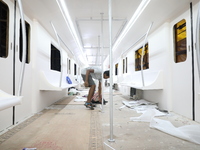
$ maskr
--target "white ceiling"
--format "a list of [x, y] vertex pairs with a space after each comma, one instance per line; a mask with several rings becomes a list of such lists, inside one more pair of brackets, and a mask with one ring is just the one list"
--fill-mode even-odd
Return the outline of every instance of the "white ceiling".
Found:
[[[56, 0], [22, 0], [23, 5], [25, 14], [32, 19], [36, 19], [42, 26], [46, 28], [49, 33], [56, 39], [55, 34], [50, 23], [51, 20], [59, 35], [62, 39], [69, 50], [73, 52], [76, 57], [82, 61], [82, 64], [87, 63], [90, 65], [95, 65], [93, 64], [98, 63], [102, 60], [95, 56], [106, 58], [109, 54], [109, 43], [108, 4], [108, 0], [65, 0], [65, 1], [78, 36], [83, 49], [84, 55], [82, 55], [81, 51], [76, 42], [71, 34], [58, 6]], [[116, 49], [113, 54], [114, 62], [119, 58], [122, 51], [125, 51], [130, 48], [132, 44], [138, 40], [147, 30], [151, 22], [154, 22], [152, 27], [151, 32], [153, 31], [163, 23], [172, 19], [182, 12], [189, 8], [191, 2], [196, 3], [200, 0], [151, 0], [151, 1], [139, 18]], [[113, 0], [112, 7], [112, 15], [113, 19], [112, 32], [112, 38], [113, 44], [132, 16], [142, 0]], [[86, 55], [87, 62], [84, 60]], [[103, 18], [103, 26], [102, 23], [101, 18]], [[102, 33], [103, 31], [103, 37], [101, 37]], [[103, 47], [103, 51], [101, 48]], [[101, 50], [101, 54], [99, 51]]]

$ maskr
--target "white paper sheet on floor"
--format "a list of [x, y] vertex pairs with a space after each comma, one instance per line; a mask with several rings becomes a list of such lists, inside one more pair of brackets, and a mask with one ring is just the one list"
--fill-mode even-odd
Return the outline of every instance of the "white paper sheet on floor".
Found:
[[74, 100], [74, 102], [83, 102], [87, 100], [85, 97], [77, 96], [76, 97]]
[[186, 140], [199, 144], [200, 144], [200, 125], [187, 125], [179, 127], [174, 127], [171, 122], [164, 120], [159, 119], [157, 118], [153, 118], [150, 123], [150, 127], [153, 128], [154, 128], [169, 134], [180, 138]]
[[[146, 122], [150, 122], [150, 127], [161, 131], [166, 133], [177, 137], [188, 141], [193, 142], [197, 144], [200, 144], [200, 125], [187, 125], [179, 127], [174, 127], [171, 122], [164, 120], [156, 118], [154, 117], [159, 116], [163, 116], [168, 114], [161, 112], [158, 110], [152, 107], [144, 107], [145, 105], [142, 105], [143, 109], [142, 111], [138, 111], [143, 113], [141, 116], [137, 117], [132, 117], [131, 116], [130, 121], [137, 121]], [[141, 105], [136, 106], [136, 103], [134, 109], [136, 111], [141, 109]], [[132, 106], [130, 107], [130, 101], [129, 103], [123, 102], [127, 107], [133, 108]], [[145, 104], [147, 105], [149, 104]]]
[[156, 116], [165, 116], [166, 114], [167, 113], [163, 113], [155, 109], [149, 109], [145, 111], [141, 116], [137, 117], [132, 117], [131, 116], [130, 121], [138, 121], [145, 122], [149, 122]]

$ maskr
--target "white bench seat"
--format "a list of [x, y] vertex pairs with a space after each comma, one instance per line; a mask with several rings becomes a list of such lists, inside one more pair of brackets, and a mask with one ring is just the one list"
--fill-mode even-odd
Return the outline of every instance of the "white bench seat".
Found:
[[76, 87], [78, 84], [79, 83], [75, 83], [69, 84], [67, 83], [65, 79], [65, 81], [62, 81], [61, 86], [60, 88], [59, 83], [59, 76], [56, 77], [49, 74], [49, 73], [41, 71], [40, 74], [40, 90], [51, 91], [61, 91], [68, 88], [72, 87]]
[[14, 96], [7, 93], [1, 90], [0, 91], [0, 111], [1, 111], [8, 108], [18, 105], [20, 105], [22, 101], [22, 98], [24, 97], [20, 96]]
[[133, 74], [126, 77], [127, 78], [123, 80], [123, 81], [119, 83], [119, 85], [124, 86], [126, 86], [142, 90], [159, 90], [163, 89], [163, 72], [161, 71], [155, 71], [151, 72], [149, 71], [145, 71], [143, 72], [144, 76], [144, 85], [143, 87], [141, 72], [137, 72]]

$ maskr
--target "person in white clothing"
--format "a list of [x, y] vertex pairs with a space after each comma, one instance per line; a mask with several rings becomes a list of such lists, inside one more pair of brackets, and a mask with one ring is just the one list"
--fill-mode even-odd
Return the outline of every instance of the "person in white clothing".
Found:
[[[99, 81], [98, 91], [99, 97], [101, 100], [102, 98], [102, 94], [101, 90], [102, 92], [101, 86], [102, 74], [102, 70], [98, 67], [92, 66], [94, 67], [89, 67], [82, 69], [81, 74], [84, 81], [84, 86], [86, 87], [90, 87], [88, 94], [86, 103], [85, 104], [86, 107], [91, 106], [92, 106], [92, 105], [91, 101], [95, 91], [96, 86], [94, 80], [92, 79], [95, 79]], [[103, 74], [103, 78], [106, 79], [110, 78], [109, 77], [109, 71], [105, 71]]]

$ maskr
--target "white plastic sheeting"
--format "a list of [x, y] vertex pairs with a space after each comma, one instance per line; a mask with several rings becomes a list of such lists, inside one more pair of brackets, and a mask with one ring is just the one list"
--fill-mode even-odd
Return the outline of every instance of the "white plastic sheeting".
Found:
[[0, 111], [14, 106], [17, 105], [21, 104], [22, 98], [22, 96], [14, 96], [7, 93], [1, 90], [0, 91]]
[[[179, 127], [176, 127], [169, 121], [156, 118], [154, 117], [160, 116], [164, 116], [168, 114], [161, 112], [153, 107], [153, 105], [147, 105], [151, 103], [146, 103], [146, 102], [142, 100], [141, 103], [139, 100], [137, 104], [136, 103], [137, 101], [133, 102], [135, 103], [134, 111], [135, 110], [140, 113], [144, 113], [141, 116], [137, 117], [132, 117], [131, 116], [130, 121], [135, 121], [148, 122], [150, 123], [150, 127], [161, 131], [179, 138], [192, 142], [198, 144], [200, 144], [200, 125], [187, 125]], [[131, 108], [133, 108], [133, 106], [130, 107], [130, 101], [129, 103], [125, 102], [126, 103], [122, 102], [127, 106]], [[142, 111], [137, 111], [141, 109], [142, 107]], [[135, 105], [139, 104], [138, 105], [138, 106]], [[142, 105], [140, 104], [143, 103]]]
[[74, 102], [86, 102], [87, 100], [87, 98], [80, 96], [76, 96], [76, 99], [75, 97]]
[[159, 119], [157, 118], [153, 118], [150, 123], [150, 127], [153, 128], [157, 129], [166, 133], [177, 137], [188, 141], [193, 142], [197, 144], [200, 144], [200, 125], [187, 125], [179, 127], [174, 127], [171, 122], [164, 120]]
[[167, 114], [159, 111], [160, 110], [152, 109], [148, 109], [147, 111], [140, 116], [138, 117], [132, 117], [131, 116], [130, 121], [136, 121], [147, 122], [151, 122], [152, 119], [156, 116], [164, 116]]

